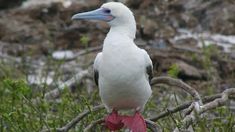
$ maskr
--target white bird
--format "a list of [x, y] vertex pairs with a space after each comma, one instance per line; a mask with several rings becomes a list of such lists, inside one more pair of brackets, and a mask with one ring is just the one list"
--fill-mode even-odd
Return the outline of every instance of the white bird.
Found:
[[[107, 127], [111, 130], [117, 130], [124, 126], [135, 132], [141, 132], [146, 131], [146, 125], [142, 117], [139, 113], [144, 107], [151, 95], [152, 91], [149, 83], [152, 77], [152, 62], [149, 56], [145, 50], [138, 48], [134, 42], [136, 31], [136, 23], [133, 14], [128, 7], [121, 3], [117, 2], [110, 2], [102, 5], [100, 8], [93, 11], [75, 14], [72, 18], [73, 20], [78, 19], [83, 19], [102, 20], [108, 23], [111, 27], [104, 41], [103, 48], [102, 52], [98, 53], [94, 62], [94, 73], [95, 81], [99, 88], [99, 93], [102, 101], [109, 112], [114, 111], [105, 118]], [[137, 113], [133, 116], [124, 116], [118, 115], [116, 111], [125, 109], [134, 109]]]

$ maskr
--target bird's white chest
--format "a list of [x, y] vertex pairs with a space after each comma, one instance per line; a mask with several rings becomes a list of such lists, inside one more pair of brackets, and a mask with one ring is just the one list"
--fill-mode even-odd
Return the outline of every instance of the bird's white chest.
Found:
[[134, 80], [138, 77], [144, 74], [144, 61], [142, 57], [140, 55], [139, 57], [138, 49], [134, 47], [123, 46], [123, 47], [114, 46], [114, 47], [106, 52], [103, 51], [103, 57], [101, 63], [102, 67], [100, 68], [101, 76], [102, 76], [107, 79], [111, 82], [120, 84], [121, 83], [127, 83], [132, 80]]
[[124, 109], [142, 107], [147, 101], [151, 94], [151, 89], [149, 85], [148, 80], [145, 73], [146, 72], [144, 60], [142, 53], [140, 49], [134, 45], [135, 46], [117, 45], [109, 45], [104, 47], [103, 54], [102, 58], [100, 62], [99, 75], [99, 81], [100, 95], [102, 100], [106, 105], [107, 107], [111, 108]]

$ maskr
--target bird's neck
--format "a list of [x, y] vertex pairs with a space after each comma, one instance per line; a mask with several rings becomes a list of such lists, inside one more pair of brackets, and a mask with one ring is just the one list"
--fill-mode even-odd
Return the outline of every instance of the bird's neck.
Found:
[[136, 24], [135, 20], [130, 20], [130, 22], [121, 24], [119, 25], [115, 25], [111, 26], [110, 30], [108, 34], [109, 35], [111, 35], [118, 34], [127, 36], [131, 39], [135, 39], [136, 31]]

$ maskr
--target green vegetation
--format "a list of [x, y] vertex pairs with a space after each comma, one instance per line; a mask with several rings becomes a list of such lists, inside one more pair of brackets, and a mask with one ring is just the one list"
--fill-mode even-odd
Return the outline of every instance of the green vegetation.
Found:
[[90, 40], [90, 38], [88, 36], [84, 35], [80, 38], [80, 41], [81, 45], [85, 46], [86, 49], [88, 47], [88, 43]]
[[[1, 113], [0, 122], [0, 129], [2, 132], [11, 131], [20, 131], [24, 132], [29, 131], [39, 131], [43, 129], [50, 128], [54, 128], [61, 127], [71, 120], [85, 109], [88, 109], [96, 104], [94, 101], [98, 99], [96, 91], [92, 97], [81, 91], [74, 94], [67, 90], [62, 91], [62, 96], [59, 102], [48, 102], [43, 99], [39, 97], [38, 103], [32, 101], [37, 97], [33, 97], [32, 89], [22, 80], [15, 81], [7, 79], [2, 82], [0, 93], [1, 97], [1, 105], [0, 109]], [[194, 125], [193, 128], [197, 131], [201, 132], [205, 130], [207, 131], [211, 130], [210, 128], [227, 132], [234, 130], [234, 126], [235, 121], [231, 112], [225, 107], [218, 108], [218, 109], [211, 112], [216, 114], [218, 118], [212, 119], [205, 117], [199, 120], [198, 124]], [[171, 131], [176, 126], [180, 127], [181, 122], [183, 118], [178, 112], [177, 114], [173, 114], [160, 120], [156, 123], [161, 126], [164, 131]], [[161, 112], [160, 108], [164, 108], [164, 104], [173, 105], [169, 99], [169, 95], [164, 98], [169, 102], [162, 102], [157, 105], [154, 101], [156, 98], [151, 99], [146, 106], [145, 113], [146, 118], [149, 112], [156, 114]], [[103, 110], [98, 113], [93, 113], [87, 117], [80, 123], [71, 131], [82, 131], [86, 125], [90, 122], [98, 119], [104, 116], [107, 113]], [[226, 125], [224, 125], [224, 121], [227, 121]]]
[[169, 69], [168, 72], [167, 72], [170, 77], [177, 78], [180, 71], [180, 70], [177, 64], [172, 64]]
[[[53, 101], [49, 102], [43, 99], [38, 93], [36, 94], [32, 93], [32, 88], [27, 85], [25, 81], [21, 80], [4, 79], [1, 83], [0, 88], [0, 131], [3, 132], [23, 132], [38, 131], [49, 128], [55, 128], [63, 126], [73, 118], [84, 110], [90, 108], [95, 105], [97, 99], [98, 101], [97, 93], [89, 97], [84, 91], [78, 91], [73, 94], [67, 89], [63, 90], [61, 95], [62, 95], [58, 101]], [[104, 113], [104, 110], [99, 113], [93, 113], [90, 115], [76, 127], [73, 131], [82, 131], [84, 126], [91, 121], [102, 117]]]

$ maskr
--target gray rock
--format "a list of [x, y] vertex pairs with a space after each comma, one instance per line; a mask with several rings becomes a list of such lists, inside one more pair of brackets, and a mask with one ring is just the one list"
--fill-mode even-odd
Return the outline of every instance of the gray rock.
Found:
[[195, 67], [186, 63], [182, 61], [178, 61], [180, 62], [176, 62], [176, 64], [179, 68], [180, 72], [179, 73], [181, 77], [186, 78], [198, 79], [202, 78], [202, 74], [200, 70], [199, 70]]

